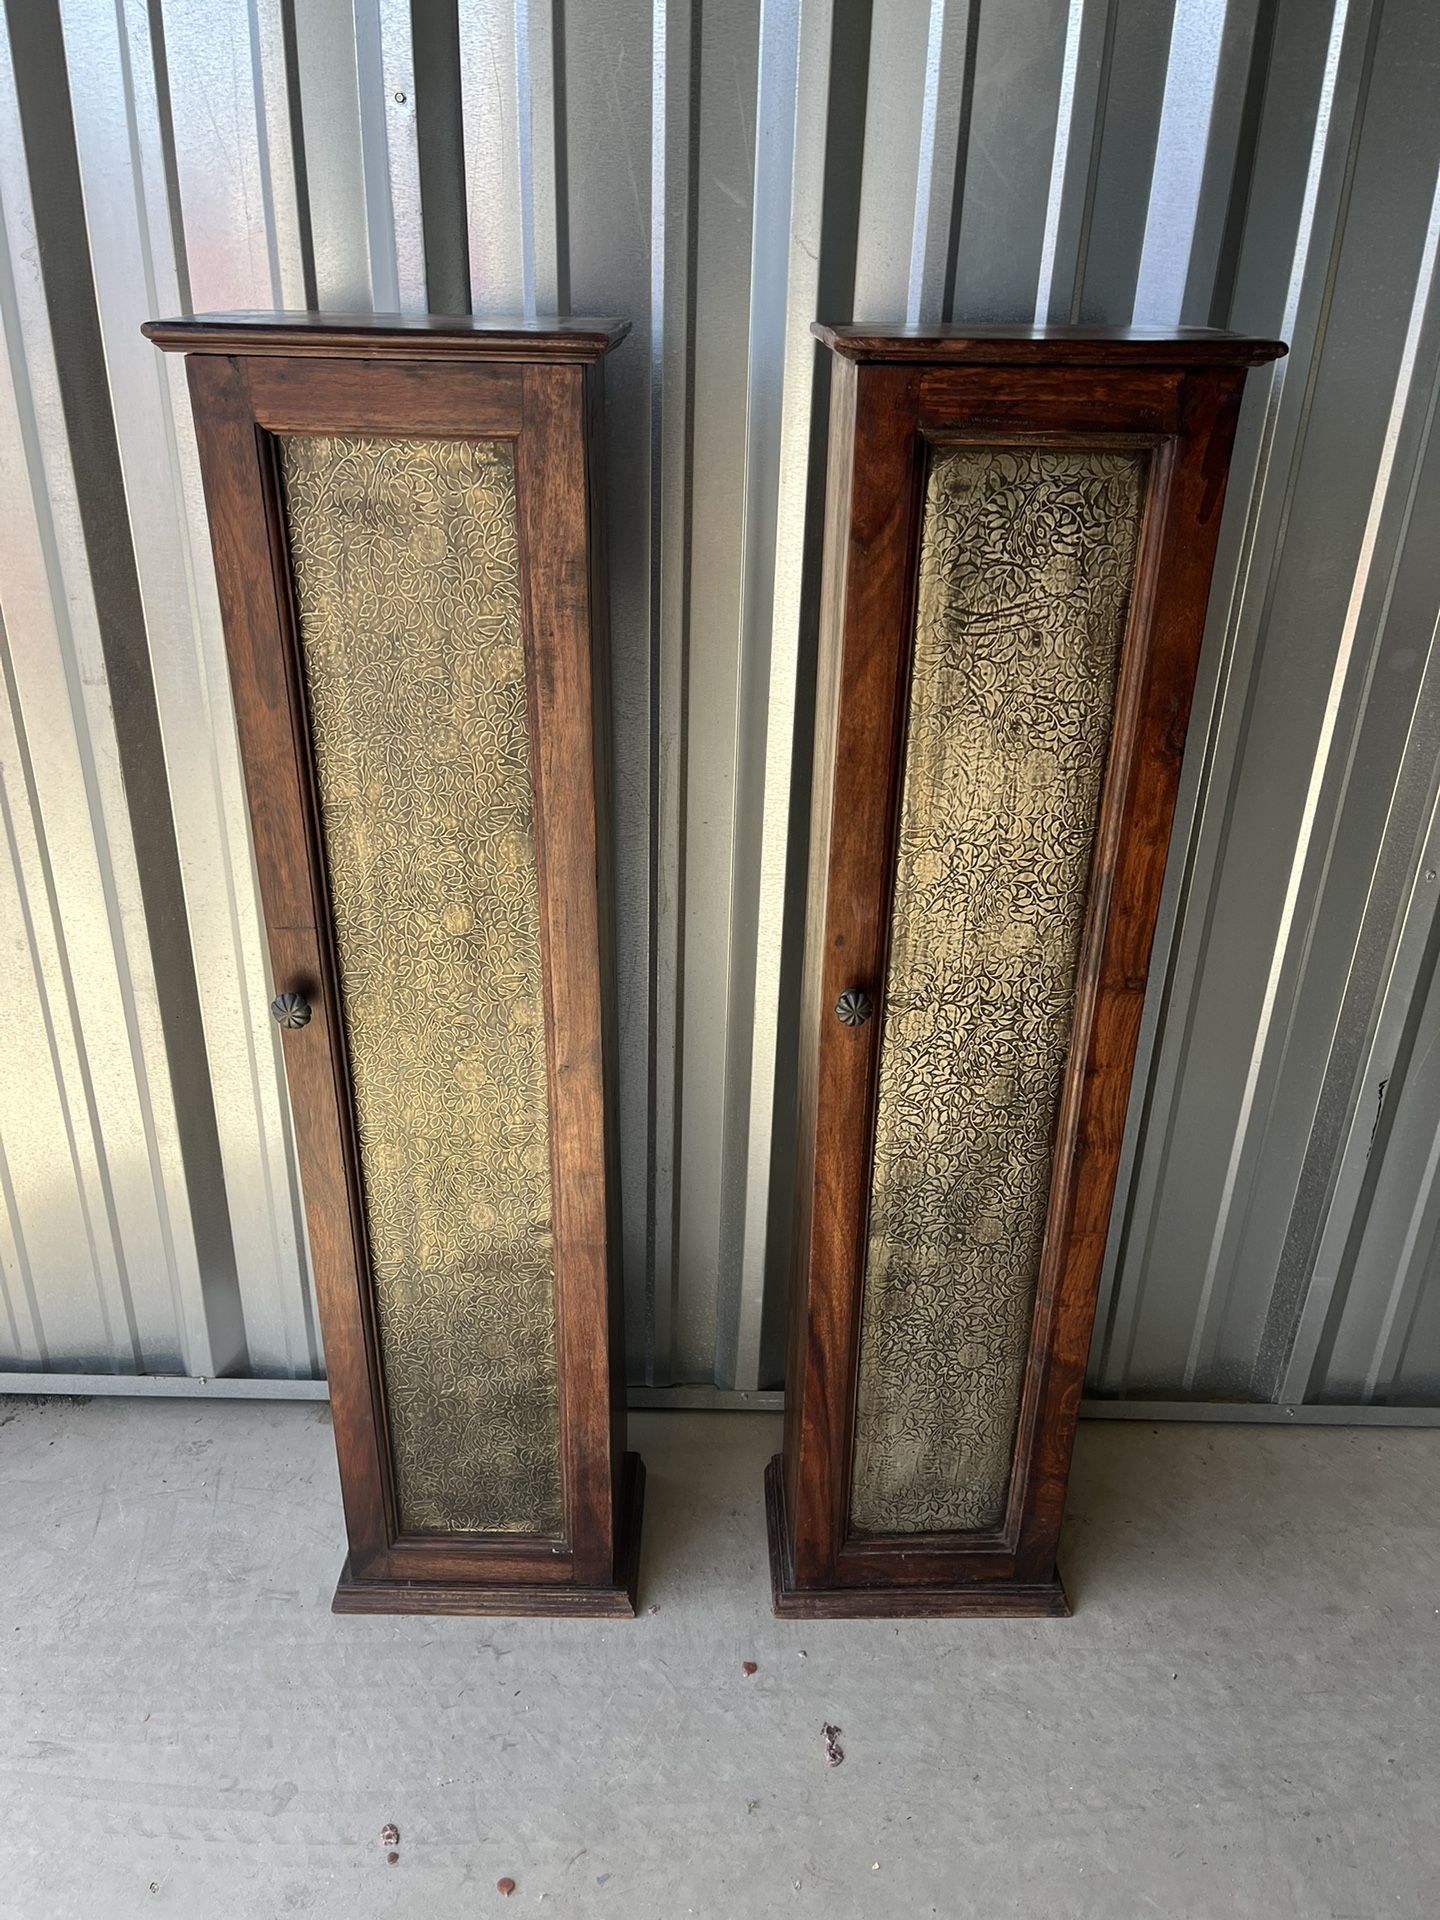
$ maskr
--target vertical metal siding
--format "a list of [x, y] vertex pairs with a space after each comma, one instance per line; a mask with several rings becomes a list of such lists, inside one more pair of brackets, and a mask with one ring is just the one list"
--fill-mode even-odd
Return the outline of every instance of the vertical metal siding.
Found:
[[[1381, 1276], [1355, 1262], [1372, 1125], [1397, 1057], [1362, 1044], [1386, 999], [1401, 1023], [1428, 965], [1386, 980], [1386, 956], [1407, 898], [1413, 899], [1433, 758], [1426, 758], [1425, 672], [1433, 647], [1438, 555], [1422, 514], [1436, 387], [1434, 289], [1437, 133], [1423, 106], [1440, 60], [1440, 22], [1424, 7], [1344, 5], [1324, 20], [1316, 10], [1278, 9], [1230, 309], [1239, 325], [1280, 324], [1294, 348], [1252, 407], [1238, 481], [1255, 476], [1247, 512], [1230, 512], [1230, 565], [1215, 599], [1203, 741], [1193, 753], [1194, 830], [1171, 875], [1178, 925], [1151, 1005], [1159, 1035], [1142, 1078], [1133, 1174], [1112, 1235], [1113, 1281], [1095, 1373], [1102, 1390], [1266, 1400], [1392, 1397], [1393, 1369], [1342, 1385], [1330, 1377], [1331, 1328], [1353, 1286], [1372, 1293]], [[1385, 1218], [1410, 1211], [1412, 1175], [1393, 1164]], [[1435, 1122], [1438, 1085], [1421, 1092], [1404, 1076]], [[1433, 928], [1434, 904], [1420, 879], [1421, 917]]]
[[[826, 371], [807, 334], [811, 317], [1229, 324], [1290, 339], [1292, 356], [1256, 378], [1242, 425], [1097, 1327], [1095, 1395], [1349, 1405], [1440, 1401], [1440, 1074], [1436, 1074], [1440, 717], [1436, 270], [1440, 225], [1440, 18], [1421, 0], [802, 0], [206, 0], [14, 0], [1, 82], [5, 696], [1, 1018], [8, 1070], [0, 1121], [0, 1364], [12, 1370], [247, 1371], [303, 1380], [321, 1369], [235, 743], [183, 379], [138, 340], [138, 321], [160, 309], [338, 305], [414, 310], [464, 287], [474, 311], [617, 311], [635, 324], [608, 377], [626, 1337], [637, 1382], [777, 1384], [788, 1237], [793, 1046]], [[116, 584], [85, 530], [116, 485], [75, 430], [75, 392], [109, 406], [150, 668], [201, 1032], [171, 1028], [155, 918], [167, 897], [115, 660]], [[83, 214], [27, 184], [48, 161], [24, 147], [24, 90], [56, 83], [37, 21], [53, 21]], [[89, 266], [95, 341], [63, 324], [42, 266], [67, 248]], [[224, 1205], [208, 1204], [202, 1147], [212, 1138]], [[201, 1046], [207, 1073], [176, 1076], [176, 1050]]]
[[[52, 342], [8, 41], [0, 49], [0, 175], [6, 250], [0, 269], [0, 603], [4, 624], [0, 794], [4, 814], [3, 984], [6, 1077], [3, 1182], [7, 1219], [2, 1260], [7, 1334], [18, 1361], [43, 1367], [84, 1365], [97, 1351], [116, 1372], [214, 1368], [216, 1360], [188, 1209], [156, 990], [101, 640], [100, 620]], [[226, 1341], [217, 1357], [233, 1363], [236, 1350]]]
[[[236, 100], [233, 72], [209, 65], [215, 50], [194, 20], [173, 22], [163, 44], [172, 95], [160, 97], [150, 10], [139, 0], [122, 7], [67, 0], [61, 10], [86, 227], [77, 241], [88, 247], [103, 351], [102, 377], [113, 412], [129, 526], [147, 631], [204, 1033], [167, 1036], [171, 1047], [205, 1046], [251, 1370], [263, 1375], [308, 1376], [319, 1361], [277, 1050], [266, 1012], [268, 975], [199, 476], [183, 370], [154, 354], [137, 330], [155, 311], [192, 302], [254, 304], [304, 295], [295, 205], [276, 201], [272, 169], [284, 156], [288, 124], [271, 97], [265, 121], [265, 75], [249, 33], [244, 37], [246, 91]], [[246, 210], [250, 194], [270, 215], [257, 236]], [[233, 52], [242, 20], [214, 22]], [[274, 94], [276, 45], [273, 20], [269, 91]]]

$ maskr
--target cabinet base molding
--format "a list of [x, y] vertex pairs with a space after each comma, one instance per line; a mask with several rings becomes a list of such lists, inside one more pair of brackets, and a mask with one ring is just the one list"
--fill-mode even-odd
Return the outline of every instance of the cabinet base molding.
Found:
[[599, 1586], [431, 1583], [401, 1579], [365, 1579], [353, 1576], [348, 1555], [331, 1605], [334, 1614], [401, 1614], [461, 1616], [635, 1618], [646, 1469], [639, 1455], [632, 1452], [623, 1457], [622, 1504], [615, 1584]]
[[932, 1618], [1066, 1618], [1072, 1611], [1058, 1573], [1049, 1582], [1031, 1583], [1004, 1582], [948, 1588], [925, 1588], [913, 1585], [871, 1585], [849, 1588], [802, 1589], [795, 1584], [788, 1553], [782, 1456], [775, 1455], [766, 1470], [765, 1489], [773, 1611], [778, 1618], [799, 1619]]

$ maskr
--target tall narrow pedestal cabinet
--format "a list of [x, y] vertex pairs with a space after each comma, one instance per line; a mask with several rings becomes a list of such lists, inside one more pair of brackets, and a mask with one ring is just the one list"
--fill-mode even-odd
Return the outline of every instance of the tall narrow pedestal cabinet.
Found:
[[784, 1450], [767, 1479], [776, 1611], [797, 1615], [1065, 1613], [1056, 1547], [1234, 428], [1246, 371], [1284, 349], [1223, 334], [817, 328], [834, 357], [810, 884], [801, 1038], [799, 1168]]
[[601, 360], [626, 330], [605, 321], [542, 324], [258, 313], [152, 323], [153, 341], [187, 358], [276, 992], [327, 1365], [349, 1549], [334, 1605], [341, 1611], [632, 1614], [644, 1472], [624, 1450], [607, 886], [605, 612], [600, 504]]

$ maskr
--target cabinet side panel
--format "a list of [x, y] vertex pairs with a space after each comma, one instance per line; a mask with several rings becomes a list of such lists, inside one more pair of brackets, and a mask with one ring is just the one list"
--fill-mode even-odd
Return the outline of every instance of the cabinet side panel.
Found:
[[507, 1532], [557, 1535], [563, 1531], [545, 1030], [513, 447], [509, 440], [433, 441], [357, 435], [285, 435], [280, 442], [286, 516], [361, 1165], [364, 1202], [401, 1532]]
[[1004, 1518], [1048, 1205], [1059, 1103], [1069, 1046], [1095, 836], [1136, 556], [1148, 455], [1131, 449], [944, 444], [932, 454], [922, 526], [918, 602], [882, 1029], [858, 1375], [851, 1524], [859, 1534], [994, 1530]]
[[821, 582], [807, 888], [796, 1091], [796, 1159], [786, 1374], [784, 1455], [789, 1513], [798, 1512], [797, 1476], [805, 1434], [804, 1404], [810, 1391], [807, 1364], [811, 1238], [818, 1125], [818, 1059], [825, 952], [825, 928], [838, 717], [844, 636], [845, 573], [855, 451], [856, 373], [853, 364], [837, 359], [832, 366], [826, 487], [824, 563]]

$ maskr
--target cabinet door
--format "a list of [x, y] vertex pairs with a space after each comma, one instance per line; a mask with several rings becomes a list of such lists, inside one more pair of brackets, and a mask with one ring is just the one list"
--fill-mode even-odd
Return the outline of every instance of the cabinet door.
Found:
[[350, 1545], [347, 1581], [603, 1588], [614, 1581], [620, 1501], [612, 1364], [612, 1145], [607, 1124], [597, 712], [588, 437], [593, 396], [586, 367], [272, 357], [192, 355], [190, 367], [324, 1335]]
[[803, 1016], [797, 1241], [784, 1474], [772, 1477], [772, 1520], [784, 1546], [776, 1589], [885, 1593], [888, 1611], [907, 1590], [988, 1589], [1023, 1611], [1063, 1611], [1054, 1556], [1241, 374], [1161, 369], [864, 365], [835, 364], [811, 885]]

